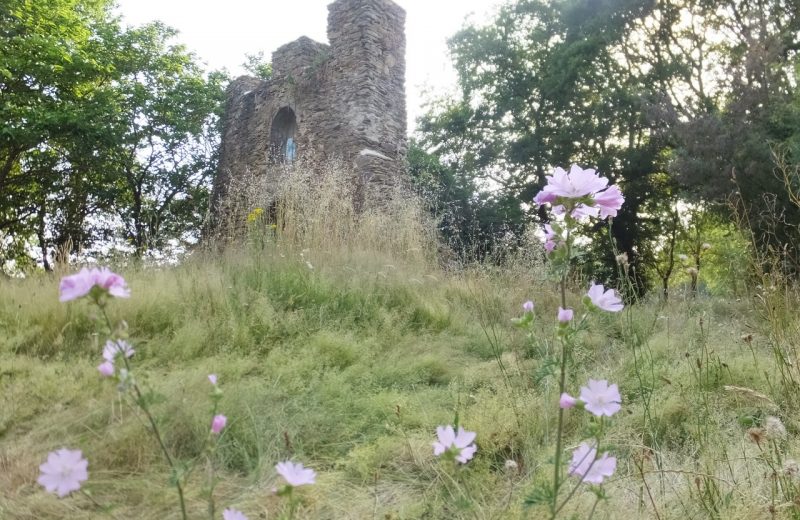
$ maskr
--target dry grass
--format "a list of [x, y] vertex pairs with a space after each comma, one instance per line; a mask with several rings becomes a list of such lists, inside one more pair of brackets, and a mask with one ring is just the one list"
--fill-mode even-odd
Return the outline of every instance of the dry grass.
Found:
[[360, 203], [360, 186], [355, 171], [341, 161], [331, 161], [323, 164], [309, 164], [297, 163], [290, 167], [273, 165], [265, 174], [249, 174], [233, 180], [228, 189], [228, 197], [219, 211], [224, 217], [219, 225], [218, 235], [229, 238], [247, 239], [251, 241], [274, 239], [283, 247], [296, 251], [308, 250], [312, 251], [375, 254], [424, 265], [436, 261], [436, 223], [427, 213], [423, 201], [404, 185], [386, 186], [378, 201]]

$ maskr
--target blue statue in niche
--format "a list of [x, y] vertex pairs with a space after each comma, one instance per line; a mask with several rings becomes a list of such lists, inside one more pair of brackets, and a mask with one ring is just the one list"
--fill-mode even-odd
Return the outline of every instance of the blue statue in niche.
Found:
[[296, 145], [292, 137], [287, 138], [285, 157], [287, 163], [291, 163], [294, 161], [296, 154]]

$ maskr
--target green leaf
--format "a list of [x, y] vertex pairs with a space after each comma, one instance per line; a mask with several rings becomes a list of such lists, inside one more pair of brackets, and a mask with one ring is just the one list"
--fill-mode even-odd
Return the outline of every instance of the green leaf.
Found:
[[525, 497], [523, 504], [526, 508], [538, 506], [552, 503], [554, 497], [553, 490], [549, 483], [540, 483]]

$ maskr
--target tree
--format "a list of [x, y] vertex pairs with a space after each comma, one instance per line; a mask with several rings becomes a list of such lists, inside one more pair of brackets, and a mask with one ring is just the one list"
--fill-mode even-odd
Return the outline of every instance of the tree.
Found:
[[[503, 7], [491, 25], [466, 27], [449, 41], [461, 89], [461, 99], [439, 103], [420, 121], [421, 144], [451, 167], [505, 195], [515, 198], [518, 205], [529, 203], [555, 165], [569, 166], [572, 161], [597, 168], [624, 186], [626, 205], [611, 228], [615, 238], [634, 266], [638, 261], [639, 209], [645, 198], [653, 193], [648, 176], [659, 169], [660, 145], [650, 137], [653, 123], [644, 114], [653, 96], [654, 77], [669, 72], [663, 68], [642, 66], [641, 57], [627, 51], [636, 45], [627, 38], [633, 23], [649, 15], [655, 2], [574, 0], [568, 1], [521, 0]], [[613, 272], [614, 257], [604, 259], [609, 272]]]
[[437, 155], [428, 153], [412, 140], [408, 154], [409, 170], [413, 184], [429, 204], [434, 217], [438, 219], [441, 236], [452, 251], [463, 261], [482, 260], [496, 252], [498, 242], [510, 236], [519, 242], [523, 229], [522, 211], [516, 200], [506, 195], [481, 192], [475, 184], [475, 180], [464, 175], [443, 163]]
[[[18, 246], [40, 230], [43, 210], [48, 204], [48, 197], [57, 191], [57, 182], [61, 180], [52, 167], [64, 168], [65, 155], [53, 151], [51, 143], [62, 142], [78, 135], [86, 141], [103, 138], [91, 121], [92, 109], [91, 94], [95, 86], [109, 80], [109, 67], [94, 58], [96, 43], [93, 37], [102, 25], [106, 23], [110, 2], [105, 0], [44, 0], [40, 1], [8, 0], [0, 8], [0, 119], [0, 233], [17, 253], [11, 255], [17, 257], [25, 249]], [[76, 175], [74, 184], [86, 182], [82, 172]], [[85, 157], [80, 163], [90, 163], [90, 157]]]
[[800, 126], [799, 113], [790, 109], [796, 90], [794, 74], [798, 64], [797, 52], [800, 48], [800, 3], [796, 0], [762, 0], [754, 2], [738, 0], [704, 1], [698, 0], [660, 0], [648, 41], [658, 42], [657, 59], [671, 61], [681, 73], [672, 78], [668, 97], [663, 100], [662, 108], [670, 135], [670, 170], [695, 199], [725, 202], [732, 193], [738, 193], [751, 216], [750, 224], [762, 248], [779, 250], [789, 243], [796, 252], [799, 246], [796, 229], [800, 221], [800, 211], [789, 202], [782, 179], [776, 175], [772, 152], [773, 148], [789, 141]]
[[242, 67], [255, 77], [264, 80], [269, 80], [272, 76], [272, 65], [265, 57], [263, 52], [259, 52], [256, 54], [246, 54], [246, 60]]
[[[634, 281], [640, 291], [647, 287], [646, 273], [658, 275], [664, 292], [673, 270], [660, 262], [651, 246], [672, 237], [676, 202], [712, 203], [719, 216], [728, 217], [722, 204], [736, 189], [753, 217], [750, 222], [763, 247], [777, 250], [789, 244], [800, 259], [800, 207], [792, 204], [772, 156], [778, 150], [797, 164], [800, 121], [795, 74], [800, 46], [800, 0], [616, 0], [518, 0], [502, 7], [492, 24], [466, 27], [449, 42], [461, 88], [460, 98], [437, 102], [420, 122], [420, 144], [455, 172], [475, 180], [475, 188], [509, 195], [525, 206], [555, 165], [567, 166], [573, 162], [597, 168], [622, 186], [627, 201], [610, 229], [615, 243], [628, 256]], [[617, 270], [608, 248], [590, 248], [601, 254], [590, 262], [593, 277], [608, 278]], [[594, 236], [598, 243], [607, 239], [599, 228]]]
[[201, 227], [207, 205], [209, 183], [216, 166], [219, 112], [222, 107], [224, 75], [217, 73], [206, 76], [185, 48], [168, 44], [176, 32], [158, 22], [115, 35], [115, 60], [119, 74], [115, 89], [114, 141], [107, 150], [113, 155], [109, 164], [121, 180], [114, 211], [122, 222], [124, 238], [133, 245], [136, 256], [141, 256], [149, 250], [164, 248], [169, 240], [191, 240]]
[[57, 261], [66, 261], [80, 250], [100, 254], [122, 238], [137, 256], [192, 238], [198, 232], [205, 213], [209, 179], [214, 167], [219, 130], [217, 126], [225, 77], [218, 73], [206, 74], [184, 47], [171, 43], [176, 32], [158, 23], [124, 30], [112, 15], [110, 0], [9, 0], [0, 9], [0, 120], [0, 246], [5, 257], [20, 261], [31, 252], [30, 243], [38, 243], [39, 258], [47, 269], [51, 253]]

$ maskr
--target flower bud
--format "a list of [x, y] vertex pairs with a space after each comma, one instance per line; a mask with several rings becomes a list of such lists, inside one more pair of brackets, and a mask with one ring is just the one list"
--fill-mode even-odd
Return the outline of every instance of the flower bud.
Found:
[[564, 409], [568, 409], [573, 407], [577, 404], [578, 400], [566, 393], [562, 393], [560, 398], [559, 403], [560, 408]]
[[215, 434], [219, 434], [226, 425], [227, 421], [226, 416], [222, 415], [217, 415], [213, 417], [211, 427], [211, 432]]
[[103, 362], [105, 363], [100, 364], [97, 368], [103, 377], [111, 377], [114, 373], [114, 365], [108, 361]]

